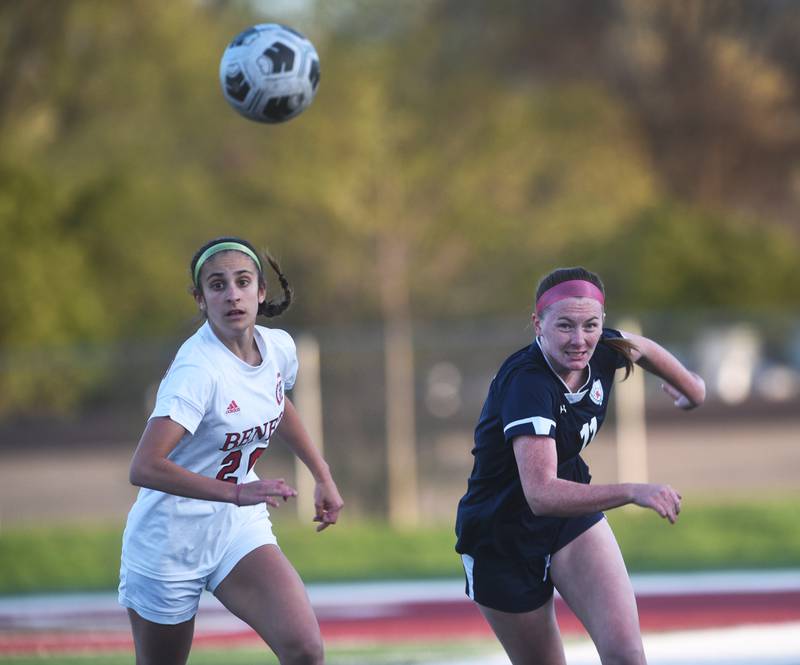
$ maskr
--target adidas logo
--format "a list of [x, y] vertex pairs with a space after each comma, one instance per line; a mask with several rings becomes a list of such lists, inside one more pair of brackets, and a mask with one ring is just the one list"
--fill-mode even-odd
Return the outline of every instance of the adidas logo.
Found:
[[233, 399], [228, 406], [226, 410], [226, 415], [240, 412], [240, 409], [236, 403]]

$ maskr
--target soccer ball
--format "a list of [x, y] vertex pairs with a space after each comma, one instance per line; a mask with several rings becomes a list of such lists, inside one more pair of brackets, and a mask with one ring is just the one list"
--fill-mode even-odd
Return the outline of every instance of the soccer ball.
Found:
[[233, 108], [248, 119], [265, 123], [278, 123], [286, 121], [298, 115], [310, 105], [316, 93], [320, 78], [320, 68], [318, 55], [312, 43], [300, 33], [283, 25], [269, 23], [255, 25], [245, 30], [235, 37], [223, 53], [220, 64], [220, 79], [224, 97]]

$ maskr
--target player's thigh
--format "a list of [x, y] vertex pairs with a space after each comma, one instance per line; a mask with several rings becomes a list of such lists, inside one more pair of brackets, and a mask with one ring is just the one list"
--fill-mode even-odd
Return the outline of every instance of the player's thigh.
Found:
[[607, 521], [603, 519], [552, 555], [550, 572], [554, 585], [562, 597], [586, 628], [602, 656], [608, 653], [623, 657], [621, 662], [643, 662], [640, 628], [634, 592], [617, 542]]
[[233, 613], [251, 626], [277, 654], [282, 662], [322, 662], [322, 642], [318, 623], [302, 581], [292, 565], [276, 545], [263, 545], [251, 551], [243, 557], [213, 591], [219, 600]]
[[205, 583], [205, 579], [171, 580], [160, 580], [132, 571], [123, 563], [120, 570], [119, 603], [128, 609], [136, 651], [137, 665], [181, 665], [186, 662], [191, 646], [194, 627], [194, 619]]
[[472, 598], [500, 641], [514, 665], [564, 665], [563, 647], [555, 616], [552, 584], [548, 578], [548, 557], [540, 554], [526, 559], [509, 558], [498, 554], [492, 550], [484, 548], [471, 555], [462, 554], [466, 581], [466, 593]]
[[128, 613], [131, 625], [136, 655], [136, 665], [183, 665], [187, 662], [191, 647], [194, 628], [194, 617], [186, 621], [176, 624], [162, 624], [149, 621], [140, 616], [135, 610], [128, 608]]
[[478, 604], [479, 609], [491, 627], [510, 659], [513, 665], [564, 665], [566, 662], [561, 638], [555, 615], [554, 602], [552, 596], [545, 604], [534, 610], [522, 613], [511, 613], [489, 608]]

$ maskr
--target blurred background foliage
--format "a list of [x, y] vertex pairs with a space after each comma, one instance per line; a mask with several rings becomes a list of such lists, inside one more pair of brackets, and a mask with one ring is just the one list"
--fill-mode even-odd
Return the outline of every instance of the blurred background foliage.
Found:
[[[194, 314], [187, 265], [196, 247], [209, 238], [234, 232], [268, 248], [280, 259], [297, 292], [291, 323], [380, 322], [397, 314], [431, 320], [520, 315], [524, 320], [538, 276], [560, 264], [586, 264], [605, 276], [613, 309], [637, 312], [669, 308], [796, 309], [800, 302], [800, 223], [795, 212], [800, 194], [800, 43], [800, 5], [779, 1], [598, 0], [590, 3], [454, 0], [257, 2], [198, 0], [107, 2], [100, 0], [14, 0], [0, 4], [0, 261], [8, 275], [0, 283], [1, 413], [68, 412], [101, 387], [110, 369], [98, 357], [79, 373], [58, 358], [79, 355], [86, 345], [165, 338], [187, 328]], [[289, 22], [316, 42], [323, 74], [316, 102], [301, 118], [277, 128], [246, 122], [226, 106], [219, 89], [218, 60], [228, 40], [251, 22]]]

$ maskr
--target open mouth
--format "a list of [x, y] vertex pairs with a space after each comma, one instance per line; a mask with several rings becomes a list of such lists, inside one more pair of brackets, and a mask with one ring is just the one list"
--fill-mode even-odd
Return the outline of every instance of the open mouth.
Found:
[[233, 318], [243, 316], [246, 314], [244, 310], [236, 309], [232, 309], [234, 310], [231, 310], [226, 313], [226, 317]]

